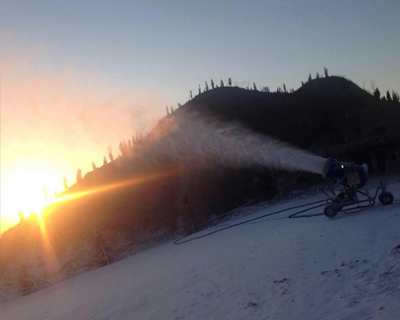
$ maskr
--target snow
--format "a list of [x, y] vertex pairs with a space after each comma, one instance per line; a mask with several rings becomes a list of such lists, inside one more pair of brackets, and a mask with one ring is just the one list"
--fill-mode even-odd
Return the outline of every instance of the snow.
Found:
[[[294, 212], [286, 212], [221, 232], [181, 245], [174, 245], [172, 241], [132, 256], [118, 262], [78, 276], [23, 297], [1, 304], [1, 319], [191, 319], [396, 319], [400, 319], [400, 249], [395, 249], [400, 243], [400, 180], [392, 179], [388, 187], [397, 200], [390, 206], [380, 205], [350, 214], [339, 214], [336, 219], [330, 220], [323, 216], [301, 219], [276, 219]], [[248, 209], [256, 212], [225, 221], [222, 225], [232, 224], [289, 207], [323, 199], [322, 195], [316, 193], [313, 189], [299, 198], [262, 207], [258, 206]], [[216, 226], [200, 232], [201, 234], [216, 230]], [[376, 180], [370, 183], [371, 187], [377, 184]], [[321, 213], [321, 208], [312, 211]]]

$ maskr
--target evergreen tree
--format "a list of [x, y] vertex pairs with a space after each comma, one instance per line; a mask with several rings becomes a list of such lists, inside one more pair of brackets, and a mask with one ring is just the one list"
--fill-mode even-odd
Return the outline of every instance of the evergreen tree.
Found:
[[261, 91], [264, 92], [268, 92], [266, 93], [270, 92], [270, 90], [268, 86], [264, 86], [266, 87], [262, 87]]
[[379, 89], [377, 88], [376, 87], [373, 93], [375, 99], [380, 100], [381, 95]]
[[103, 161], [103, 166], [107, 165], [108, 163], [106, 156], [104, 156]]
[[328, 70], [326, 67], [324, 67], [324, 71], [325, 77], [329, 77]]
[[213, 80], [211, 78], [211, 86], [213, 90], [215, 88]]
[[392, 101], [392, 99], [389, 91], [387, 89], [386, 97], [387, 101]]
[[119, 145], [119, 149], [121, 154], [121, 156], [125, 156], [127, 153], [126, 143], [125, 143], [121, 141]]
[[204, 91], [208, 91], [209, 89], [209, 87], [207, 81], [205, 81], [205, 87]]
[[170, 113], [168, 107], [169, 106], [166, 106], [166, 111], [168, 116]]
[[308, 78], [308, 82], [310, 82], [312, 79], [311, 73], [310, 73]]
[[92, 160], [92, 166], [94, 172], [97, 168], [94, 162]]
[[301, 82], [301, 86], [304, 86], [304, 82], [302, 80]]
[[25, 219], [22, 211], [19, 211], [18, 215], [20, 220], [20, 223], [22, 223]]
[[231, 86], [232, 86], [232, 82], [231, 78], [228, 78], [228, 85]]
[[287, 89], [285, 83], [283, 83], [283, 92], [286, 93], [287, 93]]
[[257, 87], [254, 81], [253, 84], [253, 90], [258, 91], [257, 88]]
[[395, 102], [400, 102], [400, 98], [398, 93], [396, 91], [392, 90], [392, 100]]
[[192, 90], [190, 90], [190, 100], [193, 99]]
[[317, 71], [316, 75], [316, 79], [319, 79], [320, 77], [319, 73]]
[[220, 87], [224, 87], [224, 83], [222, 79], [221, 78]]
[[199, 96], [201, 93], [201, 88], [199, 84], [198, 91]]
[[68, 189], [67, 180], [64, 176], [63, 179], [64, 190], [67, 190]]
[[81, 169], [78, 169], [77, 172], [76, 179], [77, 183], [81, 182], [83, 180], [82, 173]]
[[110, 146], [108, 149], [109, 153], [109, 158], [111, 163], [114, 159], [114, 158], [112, 154], [112, 150]]

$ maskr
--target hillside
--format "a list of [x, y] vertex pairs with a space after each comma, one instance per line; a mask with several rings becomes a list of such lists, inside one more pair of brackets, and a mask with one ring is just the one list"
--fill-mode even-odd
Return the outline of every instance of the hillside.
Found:
[[[281, 185], [300, 192], [305, 186], [321, 181], [321, 175], [310, 173], [297, 173], [288, 179], [282, 167], [269, 166], [246, 157], [240, 164], [236, 156], [248, 141], [253, 146], [254, 156], [268, 158], [268, 153], [275, 154], [274, 146], [281, 146], [274, 142], [269, 150], [260, 156], [261, 145], [252, 143], [269, 135], [324, 156], [344, 157], [353, 155], [345, 152], [353, 148], [349, 138], [351, 133], [359, 151], [373, 145], [400, 143], [399, 103], [378, 101], [350, 81], [336, 76], [310, 81], [293, 93], [267, 93], [232, 87], [217, 88], [200, 94], [170, 115], [162, 119], [149, 135], [128, 150], [119, 158], [87, 174], [84, 179], [61, 194], [58, 200], [43, 211], [39, 220], [36, 214], [1, 235], [1, 281], [7, 289], [2, 292], [10, 292], [23, 284], [26, 276], [38, 279], [26, 292], [32, 292], [45, 286], [119, 260], [134, 248], [144, 249], [149, 243], [154, 244], [179, 234], [197, 231], [205, 227], [212, 217], [218, 216], [245, 204], [268, 200], [286, 190]], [[259, 133], [254, 140], [241, 139], [240, 146], [231, 141], [225, 150], [221, 145], [213, 146], [213, 154], [209, 154], [205, 162], [199, 153], [205, 150], [199, 141], [213, 144], [217, 139], [217, 132], [234, 132]], [[225, 123], [220, 131], [203, 133], [208, 135], [206, 140], [190, 132], [190, 124], [185, 122], [192, 114], [205, 116], [213, 125], [217, 117]], [[234, 122], [242, 123], [248, 132], [235, 127], [230, 131], [229, 124]], [[175, 157], [170, 150], [179, 150]], [[185, 142], [185, 136], [191, 136], [191, 140]], [[279, 157], [277, 164], [285, 162]], [[329, 148], [337, 143], [339, 147]], [[211, 130], [216, 127], [204, 126]]]
[[[284, 219], [290, 212], [285, 212], [271, 218], [267, 218], [181, 245], [175, 246], [172, 241], [130, 257], [112, 265], [81, 275], [35, 293], [1, 305], [2, 320], [39, 318], [44, 319], [216, 319], [272, 319], [276, 320], [301, 319], [325, 320], [350, 319], [397, 319], [400, 312], [400, 267], [399, 200], [392, 205], [384, 208], [379, 203], [376, 207], [341, 215], [336, 220], [330, 220], [322, 216], [305, 219]], [[264, 204], [237, 212], [239, 218], [226, 220], [219, 225], [204, 230], [201, 235], [218, 228], [296, 205], [300, 205], [321, 199], [314, 188], [291, 200], [272, 204]], [[400, 180], [392, 179], [387, 186], [396, 199], [400, 199]], [[368, 187], [375, 187], [379, 180], [375, 179]], [[242, 215], [253, 211], [251, 217]]]
[[[268, 135], [272, 135], [302, 148], [312, 149], [346, 140], [349, 131], [360, 130], [362, 123], [370, 127], [359, 134], [364, 137], [374, 132], [373, 122], [389, 114], [400, 122], [400, 104], [392, 102], [379, 101], [350, 81], [344, 78], [332, 76], [327, 78], [321, 78], [308, 82], [293, 93], [269, 93], [243, 89], [235, 87], [226, 87], [218, 88], [205, 92], [186, 103], [183, 107], [195, 109], [201, 113], [208, 114], [214, 114], [228, 120], [235, 120], [240, 121], [253, 130]], [[395, 133], [400, 138], [400, 131]], [[391, 130], [390, 135], [395, 134]], [[178, 109], [177, 113], [183, 111]]]

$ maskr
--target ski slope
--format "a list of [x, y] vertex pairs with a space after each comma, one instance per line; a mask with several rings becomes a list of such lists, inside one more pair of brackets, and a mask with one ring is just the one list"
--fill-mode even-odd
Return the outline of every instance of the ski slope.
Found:
[[[392, 178], [387, 188], [396, 196], [393, 205], [383, 207], [379, 203], [374, 207], [350, 214], [339, 214], [336, 219], [330, 220], [323, 216], [301, 219], [278, 219], [294, 212], [286, 212], [221, 232], [181, 245], [174, 245], [172, 241], [132, 256], [111, 265], [80, 275], [56, 285], [0, 305], [1, 320], [48, 319], [272, 319], [394, 319], [400, 319], [400, 180]], [[251, 209], [258, 212], [225, 221], [219, 227], [235, 223], [289, 207], [323, 199], [323, 196], [311, 189], [297, 199]], [[211, 232], [218, 227], [212, 227], [199, 233]], [[369, 186], [375, 186], [377, 181], [373, 181]], [[322, 209], [314, 209], [315, 214]]]

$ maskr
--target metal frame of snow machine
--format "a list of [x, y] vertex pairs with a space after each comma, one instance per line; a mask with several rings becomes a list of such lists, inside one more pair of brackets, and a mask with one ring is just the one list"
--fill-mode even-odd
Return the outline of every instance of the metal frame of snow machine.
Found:
[[[327, 159], [324, 168], [324, 178], [330, 178], [333, 180], [321, 191], [327, 196], [326, 200], [327, 204], [324, 209], [325, 216], [332, 219], [336, 216], [338, 212], [342, 212], [370, 207], [375, 205], [375, 201], [380, 190], [382, 191], [379, 195], [379, 202], [383, 205], [388, 205], [392, 203], [394, 199], [393, 194], [386, 190], [387, 181], [383, 182], [377, 187], [374, 196], [370, 195], [367, 188], [364, 193], [361, 189], [365, 186], [368, 178], [368, 164], [358, 165], [352, 163], [340, 162], [335, 159]], [[365, 198], [363, 199], [358, 198], [361, 194]], [[342, 208], [353, 206], [353, 207], [345, 209]]]

